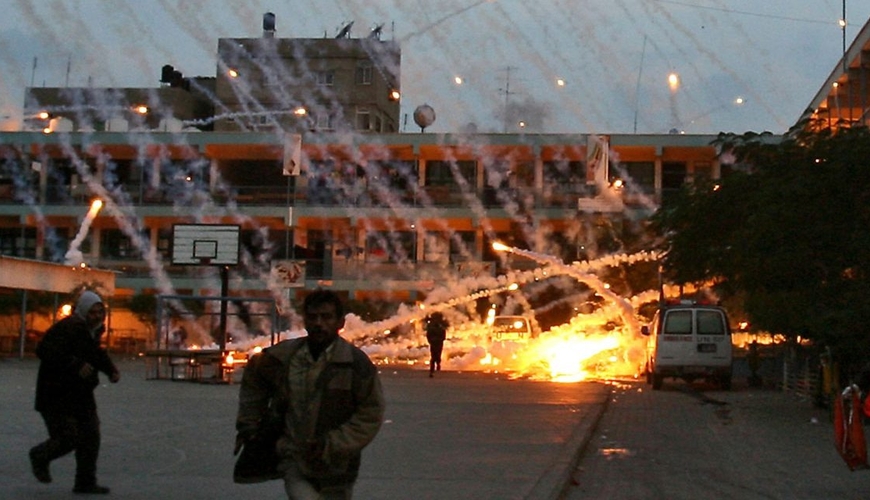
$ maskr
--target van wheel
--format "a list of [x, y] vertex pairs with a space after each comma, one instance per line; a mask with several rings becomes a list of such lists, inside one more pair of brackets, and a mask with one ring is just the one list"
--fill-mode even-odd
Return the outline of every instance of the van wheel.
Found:
[[664, 377], [660, 374], [654, 373], [652, 375], [652, 386], [653, 390], [660, 390], [662, 386]]

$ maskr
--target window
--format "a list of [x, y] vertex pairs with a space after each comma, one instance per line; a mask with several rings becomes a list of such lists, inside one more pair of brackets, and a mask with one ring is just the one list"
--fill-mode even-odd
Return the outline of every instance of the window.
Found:
[[409, 231], [372, 231], [367, 234], [366, 239], [366, 262], [390, 262], [394, 263], [405, 262], [414, 262], [416, 259], [416, 233]]
[[364, 63], [359, 65], [356, 69], [355, 78], [355, 83], [361, 85], [369, 85], [372, 83], [373, 69], [372, 65], [369, 63]]
[[449, 252], [450, 244], [449, 233], [445, 232], [426, 232], [423, 242], [424, 247], [423, 258], [425, 262], [448, 262], [449, 258]]
[[[102, 258], [115, 259], [138, 259], [141, 253], [130, 238], [119, 229], [103, 229], [100, 235], [100, 255]], [[143, 231], [141, 237], [143, 246], [148, 244], [147, 232]], [[147, 248], [143, 250], [147, 251]]]
[[315, 73], [316, 84], [322, 86], [334, 86], [335, 72], [334, 70], [326, 70], [324, 71], [319, 71]]
[[693, 169], [695, 174], [693, 175], [695, 183], [702, 183], [713, 179], [713, 168], [710, 162], [695, 162]]
[[574, 191], [576, 186], [585, 186], [585, 162], [581, 161], [569, 161], [561, 160], [559, 161], [549, 161], [543, 162], [543, 176], [545, 186], [550, 185], [559, 191]]
[[371, 117], [370, 113], [366, 110], [358, 110], [356, 117], [356, 130], [371, 130]]
[[20, 228], [0, 228], [0, 255], [30, 258], [34, 258], [36, 254], [36, 228], [27, 228], [23, 230]]
[[259, 229], [244, 229], [239, 232], [239, 242], [242, 249], [250, 254], [259, 257], [254, 260], [260, 260], [260, 262], [267, 261], [272, 258], [272, 244], [269, 238], [269, 228], [261, 228]]
[[335, 204], [340, 194], [340, 190], [336, 183], [337, 172], [337, 168], [334, 161], [330, 160], [313, 160], [309, 162], [308, 172], [307, 195], [308, 203], [316, 205], [331, 205]]
[[335, 118], [333, 114], [323, 111], [325, 112], [320, 112], [315, 115], [315, 128], [323, 130], [333, 130], [335, 127]]
[[713, 335], [724, 335], [726, 331], [725, 329], [722, 315], [715, 311], [697, 311], [697, 328], [698, 334]]
[[675, 197], [682, 187], [686, 180], [687, 172], [686, 164], [682, 162], [663, 162], [661, 179], [662, 187], [662, 204], [667, 205]]
[[669, 311], [665, 319], [664, 334], [691, 334], [692, 330], [692, 310], [680, 310], [678, 311]]
[[454, 186], [458, 184], [455, 178], [451, 167], [455, 166], [459, 174], [469, 186], [473, 188], [476, 184], [476, 161], [447, 161], [435, 160], [427, 162], [425, 180], [426, 186]]
[[655, 187], [655, 166], [654, 162], [624, 162], [619, 164], [622, 170], [627, 177], [626, 181], [633, 190], [643, 193], [649, 194], [654, 193]]
[[450, 262], [476, 261], [476, 247], [475, 243], [476, 239], [474, 231], [456, 231], [450, 239]]
[[686, 179], [687, 169], [686, 164], [682, 162], [664, 162], [662, 165], [662, 185], [663, 189], [673, 189], [677, 190], [682, 187]]
[[158, 230], [156, 250], [163, 260], [167, 261], [171, 261], [171, 244], [173, 236], [173, 232], [171, 228], [162, 228]]

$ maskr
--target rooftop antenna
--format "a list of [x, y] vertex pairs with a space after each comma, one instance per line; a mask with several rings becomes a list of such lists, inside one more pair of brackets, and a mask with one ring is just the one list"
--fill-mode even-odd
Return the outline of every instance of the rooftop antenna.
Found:
[[504, 110], [503, 129], [503, 133], [507, 133], [509, 118], [508, 114], [509, 104], [509, 100], [511, 95], [517, 93], [510, 90], [510, 81], [511, 71], [519, 68], [510, 65], [505, 67], [506, 75], [506, 82], [505, 87], [498, 90], [504, 94]]
[[633, 133], [637, 133], [638, 110], [639, 104], [639, 96], [641, 80], [641, 76], [644, 62], [647, 37], [648, 36], [644, 35], [642, 51], [638, 73], [637, 78], [635, 95], [634, 112], [634, 122]]
[[66, 69], [65, 83], [65, 87], [69, 87], [69, 79], [71, 68], [71, 53], [68, 57], [68, 61]]

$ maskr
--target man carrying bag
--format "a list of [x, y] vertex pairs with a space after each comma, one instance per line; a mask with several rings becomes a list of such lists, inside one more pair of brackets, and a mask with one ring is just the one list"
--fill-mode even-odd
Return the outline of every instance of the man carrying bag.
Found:
[[[236, 452], [242, 451], [234, 473], [236, 482], [255, 482], [283, 477], [289, 500], [350, 499], [359, 470], [362, 450], [374, 439], [382, 424], [385, 404], [377, 369], [365, 353], [338, 335], [344, 324], [344, 310], [340, 298], [331, 291], [316, 290], [305, 297], [302, 313], [308, 336], [281, 342], [257, 355], [245, 370], [240, 391], [237, 421]], [[268, 458], [272, 449], [277, 453], [275, 458]], [[258, 447], [267, 450], [256, 453]]]

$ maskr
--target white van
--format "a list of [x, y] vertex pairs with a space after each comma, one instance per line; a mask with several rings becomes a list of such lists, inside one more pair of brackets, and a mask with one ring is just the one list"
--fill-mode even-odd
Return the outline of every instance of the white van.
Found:
[[659, 308], [650, 326], [643, 326], [640, 333], [649, 336], [647, 352], [646, 373], [647, 381], [656, 390], [660, 389], [664, 378], [681, 378], [690, 383], [698, 377], [717, 383], [725, 390], [730, 390], [732, 375], [732, 344], [730, 328], [726, 312], [722, 307], [682, 301], [677, 304], [669, 304]]
[[508, 341], [513, 342], [527, 342], [534, 336], [530, 321], [525, 316], [494, 316], [490, 328], [490, 340], [496, 342]]

